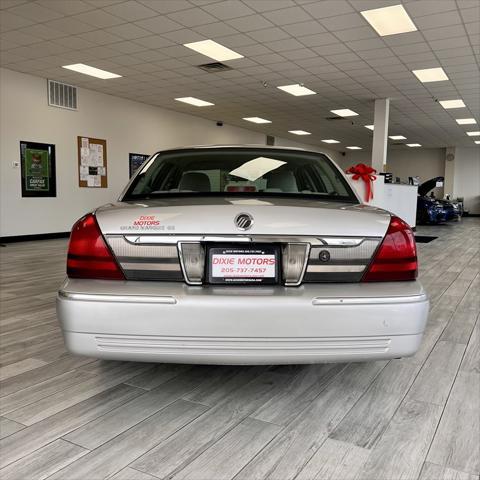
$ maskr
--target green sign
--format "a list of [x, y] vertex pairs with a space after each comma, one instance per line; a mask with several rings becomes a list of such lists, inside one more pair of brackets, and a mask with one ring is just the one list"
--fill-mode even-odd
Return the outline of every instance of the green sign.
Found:
[[48, 151], [26, 148], [25, 153], [25, 189], [28, 191], [34, 191], [49, 192], [49, 155]]
[[22, 184], [22, 197], [56, 197], [56, 191], [55, 156], [55, 145], [32, 142], [20, 141], [21, 168]]

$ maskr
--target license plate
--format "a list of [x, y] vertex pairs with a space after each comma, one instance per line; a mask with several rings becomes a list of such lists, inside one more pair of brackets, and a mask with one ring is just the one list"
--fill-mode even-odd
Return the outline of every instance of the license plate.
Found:
[[245, 247], [234, 246], [216, 247], [210, 247], [208, 251], [208, 273], [209, 283], [236, 284], [274, 284], [278, 282], [280, 256], [279, 255], [279, 250], [276, 246], [268, 245], [256, 245]]

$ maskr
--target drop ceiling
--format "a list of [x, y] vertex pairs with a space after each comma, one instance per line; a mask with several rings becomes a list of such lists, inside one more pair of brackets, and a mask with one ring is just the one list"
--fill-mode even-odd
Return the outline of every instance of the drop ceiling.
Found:
[[[380, 38], [359, 11], [398, 4], [400, 0], [188, 0], [0, 0], [0, 65], [7, 68], [166, 108], [257, 130], [267, 134], [299, 139], [288, 130], [305, 130], [312, 133], [307, 143], [322, 144], [320, 139], [331, 138], [341, 141], [332, 148], [343, 151], [348, 144], [370, 148], [373, 133], [363, 126], [373, 123], [374, 99], [387, 97], [391, 98], [389, 135], [405, 135], [404, 143], [420, 143], [423, 147], [475, 146], [466, 126], [457, 124], [456, 118], [474, 118], [480, 122], [480, 2], [476, 0], [415, 0], [402, 3], [419, 30]], [[182, 44], [211, 39], [241, 54], [244, 58], [225, 62], [232, 70], [210, 73], [196, 67], [212, 60], [187, 48]], [[60, 68], [74, 63], [81, 63], [119, 74], [122, 78], [100, 80]], [[421, 83], [411, 70], [442, 67], [449, 77], [449, 81]], [[277, 85], [303, 84], [318, 94], [296, 97], [279, 90]], [[180, 97], [196, 97], [216, 105], [202, 108], [174, 101]], [[331, 109], [353, 109], [359, 116], [329, 120]], [[463, 99], [466, 108], [445, 110], [437, 101]], [[270, 119], [272, 124], [256, 125], [243, 121], [243, 117], [260, 117]]]

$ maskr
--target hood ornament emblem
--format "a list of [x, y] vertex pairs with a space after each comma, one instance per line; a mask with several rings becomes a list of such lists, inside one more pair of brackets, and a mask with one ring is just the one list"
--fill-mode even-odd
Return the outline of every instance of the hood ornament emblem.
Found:
[[235, 217], [234, 222], [237, 228], [243, 231], [249, 230], [253, 225], [254, 221], [252, 216], [250, 214], [246, 213], [240, 213]]

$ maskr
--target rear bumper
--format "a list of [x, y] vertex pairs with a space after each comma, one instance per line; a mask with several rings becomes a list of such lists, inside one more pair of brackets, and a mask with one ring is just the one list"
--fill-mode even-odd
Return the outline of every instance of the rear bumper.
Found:
[[357, 284], [312, 284], [299, 287], [194, 287], [176, 283], [67, 280], [60, 290], [57, 300], [57, 312], [64, 334], [66, 345], [71, 352], [99, 358], [157, 362], [250, 364], [336, 362], [385, 359], [412, 355], [419, 347], [427, 319], [429, 304], [420, 282], [404, 282]]

